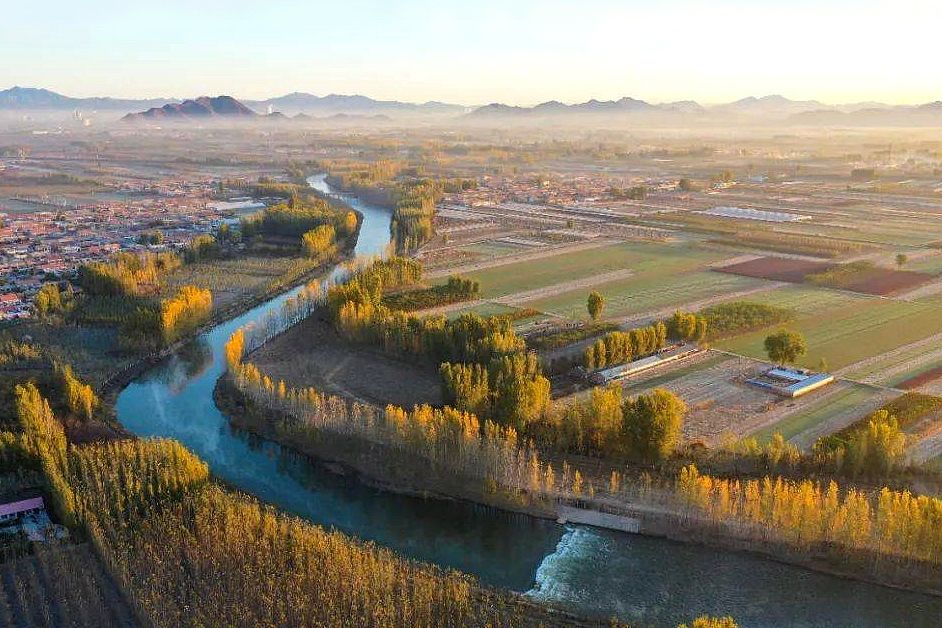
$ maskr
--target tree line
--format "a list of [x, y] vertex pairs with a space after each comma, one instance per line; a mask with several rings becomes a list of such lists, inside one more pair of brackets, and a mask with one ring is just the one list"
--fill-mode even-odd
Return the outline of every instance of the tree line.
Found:
[[845, 553], [861, 550], [872, 552], [880, 562], [907, 564], [926, 562], [937, 564], [942, 563], [942, 500], [905, 491], [894, 491], [885, 487], [875, 495], [852, 488], [843, 490], [834, 480], [825, 484], [810, 480], [794, 481], [766, 476], [760, 480], [723, 479], [701, 474], [692, 464], [681, 471], [676, 486], [677, 493], [693, 512], [703, 513], [716, 523], [725, 526], [739, 535], [764, 541], [781, 541], [805, 550], [818, 546], [829, 547]]
[[708, 327], [705, 317], [692, 313], [677, 311], [667, 321], [658, 321], [651, 325], [626, 331], [612, 331], [586, 348], [583, 354], [583, 364], [587, 369], [592, 370], [633, 361], [651, 355], [665, 347], [668, 340], [702, 342], [706, 336]]

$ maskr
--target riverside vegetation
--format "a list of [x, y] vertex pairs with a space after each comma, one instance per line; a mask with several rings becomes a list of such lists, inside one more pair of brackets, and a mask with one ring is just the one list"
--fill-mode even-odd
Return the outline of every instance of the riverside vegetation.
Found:
[[77, 446], [69, 444], [49, 404], [33, 383], [16, 388], [19, 433], [4, 432], [0, 441], [0, 463], [3, 471], [24, 466], [42, 469], [55, 514], [64, 523], [88, 537], [141, 622], [157, 625], [214, 625], [221, 624], [357, 626], [506, 626], [567, 625], [571, 620], [516, 597], [482, 587], [470, 576], [402, 559], [391, 552], [309, 524], [214, 484], [205, 464], [173, 440], [127, 440]]

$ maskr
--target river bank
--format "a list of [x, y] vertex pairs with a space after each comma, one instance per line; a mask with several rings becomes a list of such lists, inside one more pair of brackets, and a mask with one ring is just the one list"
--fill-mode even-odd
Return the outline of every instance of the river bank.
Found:
[[[357, 225], [355, 231], [344, 240], [336, 255], [290, 281], [277, 283], [268, 287], [265, 291], [235, 301], [223, 309], [215, 310], [209, 319], [170, 345], [159, 351], [140, 356], [130, 364], [108, 376], [98, 388], [97, 392], [107, 407], [111, 408], [121, 390], [144, 373], [176, 353], [208, 331], [240, 316], [261, 305], [313, 280], [321, 278], [338, 265], [356, 258], [355, 250], [364, 221], [364, 216], [361, 212], [342, 200], [330, 199], [333, 203], [341, 205], [344, 210], [354, 212], [357, 217]], [[328, 196], [319, 190], [312, 188], [313, 192], [326, 200]], [[120, 428], [116, 421], [109, 421], [111, 428]]]
[[[309, 430], [293, 427], [291, 418], [259, 407], [236, 388], [227, 376], [222, 376], [214, 389], [216, 404], [233, 425], [300, 453], [331, 472], [355, 477], [360, 482], [381, 490], [428, 499], [462, 501], [523, 515], [548, 519], [558, 519], [562, 506], [638, 521], [637, 533], [646, 536], [740, 553], [841, 578], [925, 595], [942, 596], [938, 565], [924, 563], [916, 568], [895, 564], [888, 557], [870, 552], [854, 552], [821, 544], [802, 549], [780, 541], [743, 538], [732, 533], [727, 525], [664, 506], [589, 498], [553, 502], [524, 492], [490, 491], [467, 479], [425, 465], [416, 473], [403, 472], [416, 467], [415, 461], [390, 447], [356, 438], [325, 434], [314, 434]], [[624, 528], [601, 525], [616, 530]]]

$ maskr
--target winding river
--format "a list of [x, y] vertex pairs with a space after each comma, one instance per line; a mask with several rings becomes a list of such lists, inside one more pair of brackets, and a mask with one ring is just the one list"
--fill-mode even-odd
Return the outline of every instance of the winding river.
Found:
[[[117, 398], [117, 417], [126, 428], [141, 437], [170, 437], [180, 441], [206, 461], [215, 475], [229, 484], [306, 519], [385, 546], [405, 556], [473, 573], [484, 583], [524, 592], [582, 613], [607, 617], [614, 615], [648, 625], [673, 625], [699, 614], [733, 615], [743, 627], [777, 626], [936, 627], [942, 620], [942, 599], [844, 580], [746, 555], [556, 523], [467, 504], [420, 499], [372, 489], [349, 477], [337, 475], [271, 442], [234, 430], [213, 402], [213, 388], [225, 369], [222, 346], [233, 331], [266, 315], [296, 293], [294, 289], [216, 327], [127, 386]], [[344, 199], [363, 214], [364, 219], [356, 249], [358, 256], [382, 253], [389, 242], [390, 211], [350, 198]], [[323, 192], [332, 192], [323, 175], [309, 178], [309, 185]]]

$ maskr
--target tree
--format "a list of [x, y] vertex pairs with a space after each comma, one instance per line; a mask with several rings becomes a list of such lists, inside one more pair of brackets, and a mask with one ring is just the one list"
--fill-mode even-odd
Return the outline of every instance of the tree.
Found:
[[63, 309], [63, 302], [61, 293], [57, 284], [53, 283], [46, 283], [39, 291], [36, 296], [35, 303], [36, 310], [40, 317], [45, 317], [54, 314], [61, 313]]
[[846, 457], [844, 461], [846, 469], [855, 474], [862, 473], [881, 476], [888, 473], [903, 460], [906, 444], [906, 436], [900, 429], [898, 421], [885, 410], [880, 410], [873, 415], [866, 428], [858, 430], [851, 438], [847, 446]]
[[688, 192], [693, 191], [694, 187], [690, 179], [688, 178], [681, 178], [677, 185], [678, 189], [683, 192]]
[[605, 305], [605, 299], [598, 291], [592, 291], [589, 295], [587, 301], [587, 311], [594, 322], [600, 318]]
[[783, 329], [767, 337], [764, 343], [765, 349], [770, 359], [776, 363], [782, 365], [795, 363], [800, 357], [806, 354], [807, 348], [803, 334]]
[[[738, 624], [730, 616], [719, 618], [704, 615], [695, 619], [691, 625], [691, 628], [738, 628]], [[680, 624], [677, 628], [688, 628], [686, 624]]]
[[626, 443], [630, 453], [635, 458], [644, 462], [656, 462], [670, 455], [679, 441], [687, 408], [685, 403], [673, 393], [664, 389], [657, 388], [650, 393], [641, 395], [626, 402], [623, 408], [623, 427], [626, 437]]
[[895, 258], [896, 263], [899, 268], [902, 268], [908, 261], [908, 256], [903, 253], [898, 253]]

